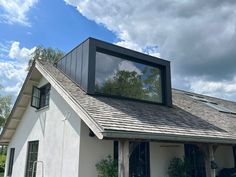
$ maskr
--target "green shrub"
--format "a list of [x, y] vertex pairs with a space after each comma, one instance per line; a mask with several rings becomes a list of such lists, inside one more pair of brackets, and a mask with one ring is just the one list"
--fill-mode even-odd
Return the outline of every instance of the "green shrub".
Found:
[[175, 158], [177, 157], [173, 158], [170, 162], [169, 168], [168, 169], [168, 173], [169, 177], [191, 177], [188, 174], [189, 164], [188, 166], [188, 162], [185, 158], [184, 160], [180, 158]]
[[98, 177], [118, 177], [118, 165], [117, 161], [113, 160], [110, 155], [107, 158], [102, 160], [96, 164], [97, 171], [98, 173]]
[[5, 167], [6, 155], [2, 154], [1, 156], [0, 154], [0, 173], [4, 172]]

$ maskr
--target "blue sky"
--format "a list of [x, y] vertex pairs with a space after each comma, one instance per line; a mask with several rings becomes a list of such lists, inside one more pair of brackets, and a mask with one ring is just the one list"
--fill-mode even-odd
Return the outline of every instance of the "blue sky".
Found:
[[36, 46], [41, 45], [47, 47], [58, 48], [68, 53], [68, 51], [90, 36], [125, 47], [150, 54], [151, 55], [163, 58], [171, 61], [172, 82], [172, 86], [176, 88], [236, 101], [236, 52], [235, 48], [236, 44], [236, 1], [222, 1], [218, 0], [214, 1], [196, 0], [187, 1], [165, 0], [151, 0], [147, 1], [143, 0], [132, 1], [128, 0], [119, 1], [115, 0], [6, 0], [0, 0], [0, 83], [5, 87], [0, 93], [17, 95], [26, 75], [25, 68], [30, 57]]
[[[57, 0], [51, 1], [45, 0], [41, 0], [34, 3], [34, 4], [25, 14], [28, 19], [24, 22], [18, 22], [4, 21], [6, 19], [1, 19], [0, 28], [0, 61], [2, 65], [0, 73], [0, 83], [6, 88], [0, 92], [6, 94], [11, 94], [15, 96], [17, 95], [19, 90], [26, 75], [25, 68], [29, 58], [28, 56], [30, 52], [26, 52], [26, 58], [18, 55], [25, 55], [19, 52], [24, 48], [28, 50], [32, 49], [36, 46], [42, 45], [46, 47], [58, 48], [66, 53], [84, 40], [89, 37], [93, 37], [111, 42], [113, 42], [117, 40], [116, 36], [102, 25], [97, 24], [93, 21], [87, 19], [78, 12], [75, 7], [68, 5], [63, 0]], [[13, 44], [18, 44], [16, 47], [18, 51], [11, 58], [10, 52], [13, 47]], [[5, 8], [0, 6], [0, 14], [6, 14]]]
[[115, 42], [116, 38], [114, 34], [106, 29], [103, 25], [99, 25], [92, 21], [88, 20], [77, 11], [76, 8], [68, 5], [62, 0], [55, 0], [51, 1], [45, 0], [40, 0], [27, 13], [28, 19], [31, 25], [31, 27], [20, 24], [12, 24], [0, 23], [0, 38], [1, 42], [12, 41], [20, 41], [21, 46], [29, 48], [39, 45], [44, 45], [45, 47], [49, 47], [58, 48], [66, 52], [85, 39], [90, 36], [105, 40], [111, 42]]

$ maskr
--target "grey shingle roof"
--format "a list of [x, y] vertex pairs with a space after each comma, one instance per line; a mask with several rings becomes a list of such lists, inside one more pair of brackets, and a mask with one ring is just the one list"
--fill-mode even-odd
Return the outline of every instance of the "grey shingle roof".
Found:
[[[235, 114], [231, 114], [220, 112], [217, 110], [206, 105], [204, 102], [198, 101], [185, 94], [189, 92], [186, 92], [178, 90], [173, 90], [173, 100], [174, 104], [183, 109], [184, 109], [189, 112], [193, 115], [201, 118], [201, 119], [206, 121], [213, 125], [218, 127], [221, 129], [226, 131], [233, 136], [236, 137], [236, 116]], [[234, 102], [221, 99], [207, 96], [204, 96], [204, 99], [208, 100], [219, 105], [229, 109], [233, 111], [236, 111], [236, 103]], [[196, 94], [190, 93], [194, 95], [202, 97], [203, 95]]]
[[[160, 105], [141, 102], [122, 99], [112, 98], [93, 95], [89, 95], [80, 89], [80, 87], [73, 82], [64, 74], [51, 64], [41, 62], [42, 67], [69, 93], [75, 101], [79, 103], [95, 122], [100, 125], [105, 137], [105, 133], [110, 131], [117, 132], [133, 132], [133, 138], [139, 138], [136, 134], [141, 133], [145, 133], [147, 137], [157, 134], [163, 136], [162, 140], [167, 139], [167, 136], [182, 137], [191, 137], [191, 141], [200, 141], [199, 138], [208, 140], [213, 139], [219, 142], [226, 140], [229, 140], [234, 143], [236, 142], [236, 115], [222, 113], [205, 105], [205, 104], [190, 97], [185, 92], [173, 89], [173, 106], [172, 108]], [[236, 110], [236, 103], [210, 97], [205, 97], [208, 99], [223, 105], [229, 108]]]

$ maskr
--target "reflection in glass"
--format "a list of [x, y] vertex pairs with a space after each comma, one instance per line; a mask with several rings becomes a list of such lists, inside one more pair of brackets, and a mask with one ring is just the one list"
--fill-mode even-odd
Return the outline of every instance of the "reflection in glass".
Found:
[[96, 63], [95, 86], [95, 91], [102, 94], [109, 95], [124, 97], [132, 98], [142, 100], [150, 101], [160, 103], [162, 102], [162, 98], [161, 75], [161, 71], [159, 68], [139, 63], [123, 59], [113, 56], [99, 52], [96, 52]]

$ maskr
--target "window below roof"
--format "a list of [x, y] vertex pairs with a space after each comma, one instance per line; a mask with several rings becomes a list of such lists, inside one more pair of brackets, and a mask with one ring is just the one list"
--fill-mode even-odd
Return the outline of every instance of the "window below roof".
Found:
[[159, 103], [163, 103], [162, 84], [162, 75], [161, 70], [158, 66], [150, 65], [134, 61], [136, 59], [125, 59], [115, 56], [99, 52], [96, 52], [96, 60], [95, 83], [95, 92], [106, 95], [121, 97], [129, 98], [148, 101]]
[[12, 174], [13, 167], [14, 159], [15, 148], [10, 148], [10, 154], [8, 164], [7, 176], [11, 176]]
[[[135, 142], [133, 141], [129, 143], [130, 156], [129, 157], [129, 176], [132, 177], [150, 177], [150, 147], [149, 142]], [[119, 151], [118, 142], [118, 141], [114, 141], [114, 158], [117, 162], [119, 158], [118, 149]]]
[[188, 176], [195, 177], [206, 177], [205, 161], [204, 156], [204, 155], [197, 145], [187, 144], [186, 143], [184, 147], [185, 151], [185, 158], [187, 159], [188, 163], [188, 169], [191, 169], [187, 171]]
[[39, 141], [30, 141], [29, 140], [28, 145], [27, 159], [26, 166], [25, 177], [36, 177], [37, 165], [37, 164], [34, 165], [35, 162], [36, 164], [38, 157], [38, 151]]
[[35, 86], [33, 86], [33, 88], [31, 100], [31, 106], [37, 108], [35, 109], [40, 109], [49, 105], [50, 91], [51, 85], [49, 84], [48, 84], [44, 85], [45, 86], [39, 88]]

